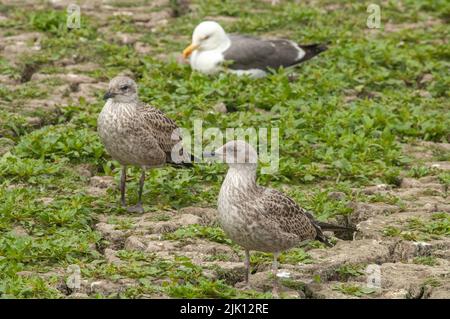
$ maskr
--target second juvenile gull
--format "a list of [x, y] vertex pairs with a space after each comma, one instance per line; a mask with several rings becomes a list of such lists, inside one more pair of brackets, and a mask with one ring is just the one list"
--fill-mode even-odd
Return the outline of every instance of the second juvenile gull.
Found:
[[[246, 283], [248, 283], [250, 270], [250, 251], [253, 250], [274, 253], [273, 270], [276, 279], [278, 267], [278, 256], [282, 252], [309, 240], [318, 240], [330, 246], [327, 236], [323, 234], [322, 230], [354, 231], [352, 228], [320, 222], [314, 219], [313, 215], [296, 204], [294, 200], [277, 190], [257, 185], [256, 178], [258, 155], [254, 148], [246, 142], [237, 140], [229, 142], [212, 153], [205, 153], [205, 157], [215, 157], [228, 164], [229, 168], [220, 190], [218, 201], [218, 215], [221, 226], [226, 234], [235, 242], [245, 249]], [[278, 294], [278, 283], [275, 279], [274, 286], [274, 293]]]

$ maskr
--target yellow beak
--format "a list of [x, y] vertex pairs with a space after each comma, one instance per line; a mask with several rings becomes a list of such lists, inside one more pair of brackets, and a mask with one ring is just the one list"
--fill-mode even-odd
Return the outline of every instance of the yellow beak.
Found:
[[185, 59], [191, 55], [193, 51], [197, 49], [200, 46], [198, 45], [191, 44], [183, 50], [183, 58]]

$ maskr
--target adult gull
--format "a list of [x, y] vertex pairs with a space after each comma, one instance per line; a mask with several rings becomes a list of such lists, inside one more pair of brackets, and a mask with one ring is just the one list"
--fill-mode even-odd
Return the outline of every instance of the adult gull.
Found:
[[284, 39], [261, 39], [254, 37], [242, 35], [228, 34], [225, 31], [217, 22], [211, 21], [204, 21], [197, 26], [194, 31], [192, 37], [192, 43], [183, 52], [183, 57], [186, 58], [190, 57], [190, 64], [193, 69], [206, 74], [213, 74], [227, 69], [239, 75], [248, 75], [255, 78], [265, 76], [270, 69], [277, 69], [281, 67], [292, 67], [308, 60], [327, 49], [326, 44], [318, 44], [302, 45], [290, 40]]

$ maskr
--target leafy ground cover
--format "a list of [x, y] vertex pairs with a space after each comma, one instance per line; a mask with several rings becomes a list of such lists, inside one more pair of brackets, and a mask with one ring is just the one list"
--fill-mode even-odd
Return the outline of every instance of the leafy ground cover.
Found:
[[[243, 252], [229, 241], [212, 218], [206, 222], [194, 213], [176, 224], [185, 207], [214, 207], [226, 168], [220, 165], [197, 165], [191, 169], [162, 168], [149, 172], [144, 192], [145, 218], [153, 228], [138, 234], [140, 219], [118, 208], [118, 165], [108, 157], [96, 134], [96, 118], [104, 103], [101, 98], [110, 78], [121, 72], [131, 72], [139, 84], [139, 97], [164, 111], [182, 127], [193, 129], [193, 119], [202, 120], [204, 128], [251, 127], [280, 128], [280, 169], [272, 175], [260, 175], [259, 183], [283, 190], [320, 219], [348, 220], [356, 224], [368, 218], [381, 218], [394, 207], [394, 215], [417, 209], [422, 216], [408, 216], [402, 224], [382, 225], [375, 230], [368, 228], [354, 245], [363, 247], [368, 237], [388, 242], [446, 241], [424, 257], [418, 253], [405, 260], [390, 255], [384, 262], [405, 262], [406, 267], [426, 267], [426, 277], [445, 266], [445, 249], [449, 235], [448, 169], [450, 158], [449, 66], [448, 27], [449, 7], [446, 1], [407, 1], [385, 2], [381, 5], [382, 29], [367, 29], [366, 3], [349, 1], [282, 1], [276, 7], [265, 1], [230, 1], [208, 0], [181, 5], [176, 1], [110, 1], [107, 6], [99, 1], [81, 2], [81, 29], [66, 29], [66, 3], [51, 5], [41, 1], [16, 6], [3, 1], [0, 7], [0, 297], [37, 298], [93, 297], [215, 297], [226, 298], [271, 297], [264, 285], [255, 284], [253, 289], [241, 288]], [[207, 18], [219, 21], [228, 31], [264, 36], [283, 36], [306, 43], [331, 41], [329, 50], [295, 70], [280, 70], [264, 79], [254, 80], [226, 74], [211, 77], [195, 73], [177, 59], [196, 24]], [[335, 250], [312, 244], [283, 254], [279, 261], [292, 272], [307, 266], [316, 268], [306, 276], [321, 288], [293, 284], [285, 297], [377, 297], [379, 293], [351, 281], [362, 276], [366, 260], [332, 266], [321, 263], [323, 254], [332, 256]], [[255, 254], [251, 259], [255, 278], [270, 268], [271, 255]], [[69, 265], [79, 265], [83, 280], [81, 288], [73, 290], [66, 284]], [[135, 201], [139, 171], [129, 168], [128, 199]], [[168, 253], [141, 247], [131, 236], [142, 242], [159, 240]], [[190, 251], [190, 246], [201, 243], [204, 251]], [[227, 113], [217, 111], [220, 104], [226, 107]], [[447, 278], [440, 275], [434, 281], [443, 282]], [[405, 194], [412, 189], [421, 194]], [[362, 203], [368, 212], [362, 215]], [[436, 287], [446, 287], [448, 280]], [[392, 273], [387, 264], [386, 276]]]

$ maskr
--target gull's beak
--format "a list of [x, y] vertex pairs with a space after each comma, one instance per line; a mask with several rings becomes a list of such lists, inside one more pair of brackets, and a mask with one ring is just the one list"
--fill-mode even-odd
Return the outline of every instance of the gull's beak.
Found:
[[197, 49], [200, 46], [197, 44], [191, 44], [183, 50], [183, 58], [185, 59], [191, 55], [193, 51]]
[[103, 98], [104, 101], [105, 99], [105, 101], [114, 96], [109, 90], [108, 92], [106, 92]]
[[206, 159], [211, 159], [212, 161], [217, 160], [219, 160], [220, 163], [224, 158], [224, 149], [221, 147], [215, 150], [203, 152], [203, 159], [208, 160]]
[[211, 151], [207, 152], [203, 152], [203, 157], [206, 158], [216, 158], [217, 154], [216, 155], [215, 151]]

